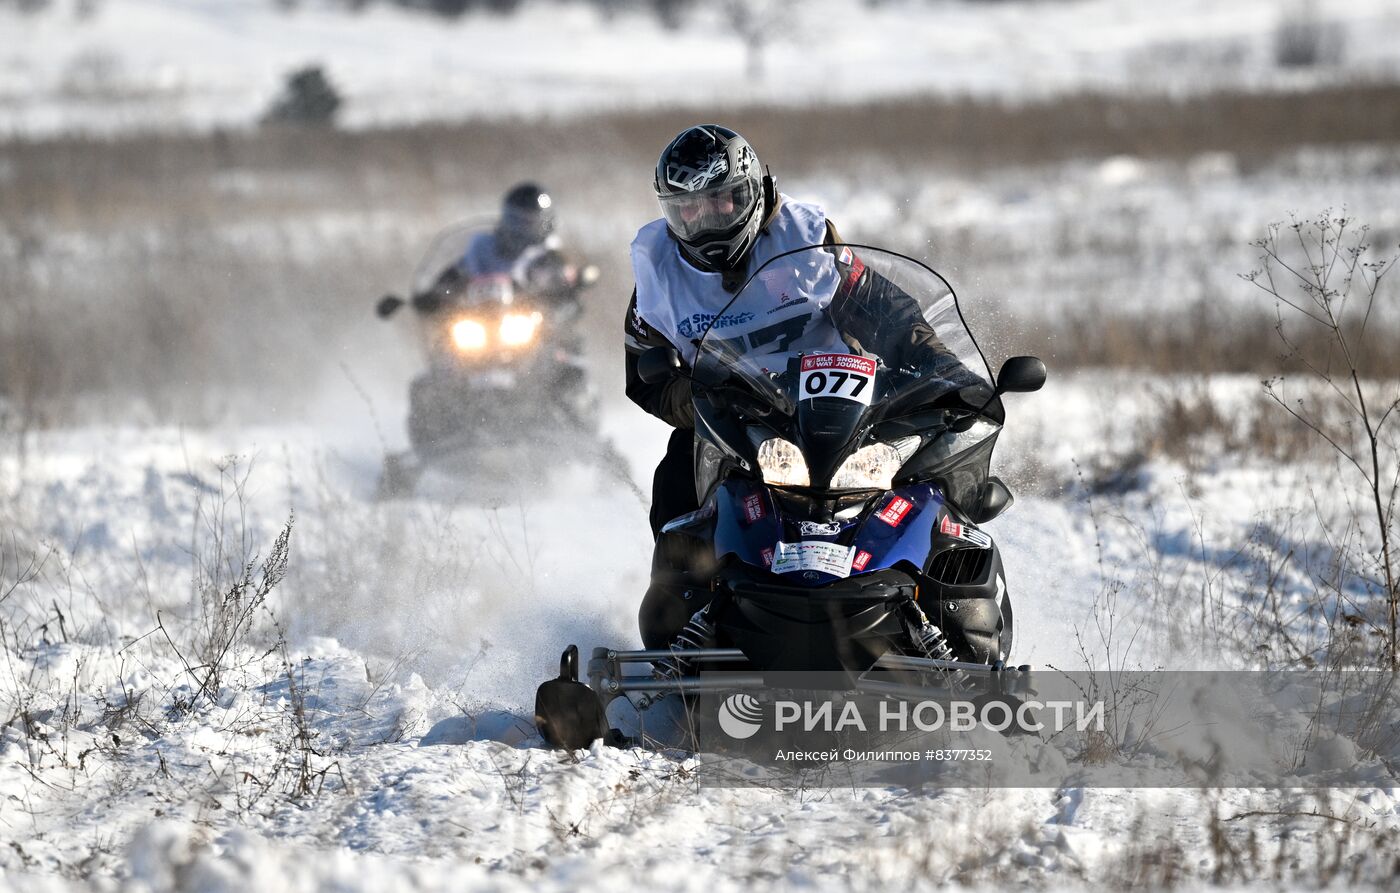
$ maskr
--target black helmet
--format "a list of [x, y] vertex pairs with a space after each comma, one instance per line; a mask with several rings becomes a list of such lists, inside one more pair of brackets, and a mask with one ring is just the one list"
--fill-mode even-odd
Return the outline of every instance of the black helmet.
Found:
[[507, 257], [514, 257], [527, 248], [542, 243], [553, 232], [555, 223], [552, 198], [540, 186], [532, 182], [523, 182], [512, 187], [505, 195], [500, 218], [496, 231], [500, 252]]
[[697, 266], [714, 271], [730, 271], [740, 266], [757, 237], [767, 210], [763, 180], [756, 154], [744, 138], [732, 130], [718, 125], [699, 125], [687, 129], [670, 142], [661, 153], [655, 172], [655, 190], [670, 231], [686, 254]]

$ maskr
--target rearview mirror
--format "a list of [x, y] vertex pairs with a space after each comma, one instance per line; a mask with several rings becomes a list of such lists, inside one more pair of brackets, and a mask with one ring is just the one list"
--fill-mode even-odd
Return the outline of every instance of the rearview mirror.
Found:
[[1015, 392], [1033, 392], [1038, 390], [1044, 385], [1047, 375], [1045, 364], [1039, 358], [1031, 356], [1016, 356], [1006, 360], [997, 376], [996, 394]]
[[674, 347], [661, 346], [648, 349], [639, 356], [637, 368], [638, 374], [642, 381], [651, 384], [663, 383], [683, 367], [679, 353]]
[[386, 295], [377, 304], [375, 309], [377, 316], [383, 319], [387, 319], [399, 310], [405, 303], [402, 299], [394, 295]]
[[982, 524], [992, 520], [998, 516], [1014, 502], [1014, 498], [1004, 483], [996, 476], [989, 476], [980, 489], [976, 505], [968, 514], [973, 523]]

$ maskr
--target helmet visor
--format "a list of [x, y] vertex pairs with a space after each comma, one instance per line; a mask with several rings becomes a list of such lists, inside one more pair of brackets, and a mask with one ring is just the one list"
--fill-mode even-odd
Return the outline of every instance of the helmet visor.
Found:
[[757, 198], [757, 190], [753, 180], [746, 179], [736, 183], [728, 183], [706, 190], [659, 197], [661, 208], [671, 230], [682, 240], [689, 241], [703, 235], [725, 233], [749, 217]]

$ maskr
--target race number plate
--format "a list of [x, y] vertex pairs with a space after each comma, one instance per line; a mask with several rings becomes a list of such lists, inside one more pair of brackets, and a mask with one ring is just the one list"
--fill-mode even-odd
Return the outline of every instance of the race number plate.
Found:
[[469, 282], [466, 289], [467, 303], [472, 304], [498, 303], [503, 304], [512, 304], [513, 292], [513, 280], [509, 274], [490, 274], [476, 277]]
[[800, 370], [800, 399], [811, 399], [821, 397], [833, 397], [851, 400], [869, 406], [872, 400], [876, 362], [869, 358], [846, 354], [813, 354], [802, 358]]
[[779, 574], [810, 570], [844, 578], [850, 575], [852, 562], [856, 551], [855, 547], [820, 541], [806, 541], [797, 543], [778, 542], [771, 566], [772, 572]]

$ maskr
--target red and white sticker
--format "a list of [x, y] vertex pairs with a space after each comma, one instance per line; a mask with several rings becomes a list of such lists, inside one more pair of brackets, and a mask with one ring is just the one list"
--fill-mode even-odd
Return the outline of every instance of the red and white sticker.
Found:
[[761, 519], [765, 516], [765, 509], [762, 496], [756, 493], [746, 497], [743, 504], [745, 516], [747, 523], [751, 524]]
[[868, 552], [863, 550], [858, 552], [851, 565], [854, 570], [863, 571], [873, 556]]
[[875, 517], [892, 527], [898, 527], [912, 507], [912, 503], [902, 497], [895, 497], [881, 510], [875, 514]]
[[989, 536], [974, 527], [954, 522], [949, 515], [944, 515], [939, 524], [939, 530], [943, 535], [962, 540], [970, 543], [980, 548], [990, 548], [991, 540]]
[[851, 400], [869, 406], [872, 400], [876, 362], [870, 358], [846, 354], [813, 354], [802, 358], [800, 370], [800, 399], [811, 399], [821, 397], [832, 397]]
[[773, 561], [774, 551], [772, 548], [766, 548], [761, 551], [761, 558], [765, 566], [771, 566]]

